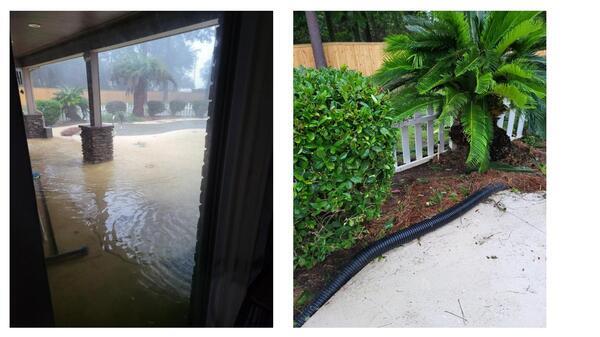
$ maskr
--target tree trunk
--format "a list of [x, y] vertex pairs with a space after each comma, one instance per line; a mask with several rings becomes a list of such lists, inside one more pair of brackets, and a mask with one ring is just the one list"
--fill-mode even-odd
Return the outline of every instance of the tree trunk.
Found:
[[144, 105], [146, 104], [147, 100], [147, 94], [146, 87], [145, 83], [141, 82], [136, 87], [133, 94], [134, 101], [133, 112], [134, 115], [139, 117], [143, 117], [144, 115]]
[[306, 11], [305, 13], [312, 47], [315, 64], [316, 68], [327, 67], [326, 61], [323, 49], [320, 33], [319, 26], [316, 15], [315, 11]]
[[[504, 159], [510, 152], [512, 145], [511, 141], [505, 130], [499, 127], [494, 122], [493, 127], [493, 138], [490, 147], [490, 157], [491, 161], [496, 161]], [[450, 133], [450, 137], [453, 143], [454, 144], [459, 147], [464, 147], [468, 148], [469, 145], [461, 123], [455, 123], [451, 128]]]
[[81, 121], [82, 119], [80, 115], [76, 112], [78, 111], [77, 106], [67, 106], [69, 107], [65, 107], [64, 112], [65, 110], [65, 115], [69, 120], [74, 121]]

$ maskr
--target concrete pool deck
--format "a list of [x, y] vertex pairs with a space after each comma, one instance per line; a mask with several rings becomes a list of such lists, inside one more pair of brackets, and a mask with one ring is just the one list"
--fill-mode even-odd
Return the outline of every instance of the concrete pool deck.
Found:
[[544, 327], [546, 323], [546, 237], [545, 214], [546, 204], [545, 193], [534, 193], [522, 194], [505, 191], [496, 194], [455, 221], [410, 243], [389, 252], [369, 264], [332, 297], [317, 313], [306, 322], [305, 327]]

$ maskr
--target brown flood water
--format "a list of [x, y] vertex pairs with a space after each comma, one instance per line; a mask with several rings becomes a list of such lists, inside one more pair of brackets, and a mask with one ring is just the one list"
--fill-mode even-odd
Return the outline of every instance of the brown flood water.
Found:
[[195, 245], [205, 133], [203, 127], [162, 133], [138, 136], [118, 136], [114, 138], [114, 161], [98, 164], [83, 164], [79, 136], [28, 140], [33, 170], [42, 174], [36, 188], [43, 188], [59, 250], [66, 251], [86, 245], [90, 250], [87, 256], [47, 266], [57, 326], [173, 326], [186, 325]]

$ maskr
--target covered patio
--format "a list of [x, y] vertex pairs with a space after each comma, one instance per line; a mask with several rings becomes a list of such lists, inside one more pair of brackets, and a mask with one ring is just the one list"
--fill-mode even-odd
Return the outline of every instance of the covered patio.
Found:
[[27, 138], [48, 138], [53, 136], [52, 129], [47, 126], [43, 116], [37, 108], [31, 74], [35, 69], [48, 64], [75, 58], [82, 58], [85, 62], [85, 69], [89, 107], [89, 123], [80, 125], [83, 162], [94, 164], [113, 160], [113, 125], [102, 120], [102, 115], [99, 74], [99, 53], [216, 25], [219, 14], [215, 12], [165, 12], [161, 13], [153, 12], [21, 12], [11, 12], [11, 37], [16, 67], [25, 100], [24, 119]]

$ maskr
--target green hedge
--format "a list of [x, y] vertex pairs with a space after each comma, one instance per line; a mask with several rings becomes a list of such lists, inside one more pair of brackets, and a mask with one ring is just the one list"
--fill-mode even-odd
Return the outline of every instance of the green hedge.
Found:
[[151, 116], [155, 116], [155, 115], [164, 111], [165, 111], [165, 106], [163, 102], [159, 101], [148, 101], [147, 104], [148, 110], [148, 114]]
[[125, 102], [121, 101], [109, 101], [111, 102], [106, 103], [105, 108], [107, 112], [111, 114], [120, 113], [125, 113], [127, 110], [127, 106]]
[[62, 107], [61, 103], [53, 99], [48, 100], [36, 100], [36, 107], [43, 115], [46, 126], [50, 126], [57, 122], [62, 112]]
[[187, 104], [188, 103], [181, 100], [173, 100], [169, 102], [169, 109], [171, 114], [174, 115], [184, 110]]
[[294, 267], [310, 268], [336, 250], [350, 248], [364, 231], [363, 223], [378, 216], [381, 205], [388, 195], [394, 171], [393, 148], [398, 131], [392, 127], [393, 121], [391, 107], [386, 95], [367, 78], [354, 71], [346, 69], [312, 69], [300, 68], [294, 70]]

